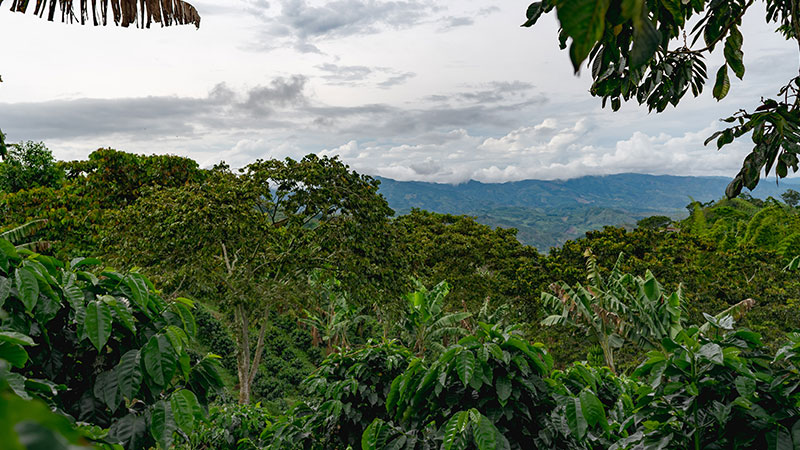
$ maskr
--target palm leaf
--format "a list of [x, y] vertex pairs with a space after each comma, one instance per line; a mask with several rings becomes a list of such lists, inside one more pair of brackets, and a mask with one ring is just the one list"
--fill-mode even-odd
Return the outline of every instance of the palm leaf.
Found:
[[34, 234], [46, 225], [47, 221], [46, 219], [40, 219], [38, 220], [31, 221], [10, 230], [0, 233], [0, 238], [4, 239], [15, 245], [31, 245], [28, 243], [21, 242]]
[[[92, 0], [90, 9], [88, 0], [37, 0], [33, 9], [33, 14], [50, 21], [59, 20], [64, 23], [74, 23], [100, 25], [107, 25], [109, 16], [113, 19], [114, 24], [124, 27], [128, 27], [132, 24], [139, 28], [149, 28], [152, 22], [159, 23], [163, 26], [193, 24], [199, 28], [201, 18], [195, 8], [190, 4], [180, 0]], [[25, 13], [32, 2], [28, 0], [11, 0], [11, 11]], [[0, 0], [1, 7], [4, 0]]]

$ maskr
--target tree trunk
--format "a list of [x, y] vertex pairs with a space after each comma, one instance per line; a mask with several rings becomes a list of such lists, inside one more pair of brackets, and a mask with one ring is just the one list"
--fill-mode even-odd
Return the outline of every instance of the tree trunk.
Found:
[[616, 374], [616, 371], [614, 365], [613, 349], [612, 349], [608, 340], [600, 340], [600, 344], [603, 351], [606, 364], [612, 373]]

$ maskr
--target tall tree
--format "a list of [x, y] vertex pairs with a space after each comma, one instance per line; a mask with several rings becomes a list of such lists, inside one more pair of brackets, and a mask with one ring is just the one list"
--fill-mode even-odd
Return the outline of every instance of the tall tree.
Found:
[[[543, 14], [555, 10], [561, 25], [559, 40], [563, 50], [570, 40], [569, 53], [576, 72], [587, 59], [594, 82], [591, 89], [593, 95], [601, 98], [604, 107], [609, 100], [613, 110], [619, 110], [622, 101], [636, 100], [640, 104], [646, 104], [650, 110], [663, 111], [670, 105], [676, 106], [689, 91], [696, 97], [701, 94], [708, 77], [705, 58], [721, 48], [725, 59], [716, 72], [712, 95], [719, 101], [727, 96], [731, 87], [730, 72], [742, 80], [745, 74], [742, 46], [744, 37], [740, 29], [744, 16], [752, 11], [755, 0], [710, 1], [706, 0], [543, 0], [530, 4], [524, 27], [533, 26]], [[749, 133], [755, 146], [743, 162], [743, 167], [725, 191], [729, 198], [736, 197], [744, 187], [754, 189], [759, 182], [761, 169], [768, 175], [773, 170], [777, 177], [787, 177], [789, 167], [797, 173], [800, 151], [800, 75], [778, 89], [776, 98], [761, 99], [761, 105], [750, 111], [742, 110], [723, 120], [734, 125], [709, 137], [706, 144], [716, 139], [718, 149]], [[785, 39], [796, 41], [800, 47], [800, 6], [796, 0], [766, 0], [766, 23], [778, 25], [776, 32]]]
[[[240, 402], [248, 404], [252, 384], [260, 363], [270, 311], [291, 301], [310, 270], [317, 267], [332, 266], [353, 246], [364, 246], [372, 229], [379, 229], [391, 213], [384, 199], [377, 194], [377, 181], [353, 172], [336, 159], [321, 158], [311, 155], [300, 161], [258, 161], [236, 174], [224, 167], [216, 168], [203, 182], [151, 192], [117, 215], [108, 240], [110, 249], [120, 263], [143, 266], [172, 289], [213, 301], [230, 316], [236, 341]], [[251, 337], [252, 329], [257, 329], [254, 346]]]

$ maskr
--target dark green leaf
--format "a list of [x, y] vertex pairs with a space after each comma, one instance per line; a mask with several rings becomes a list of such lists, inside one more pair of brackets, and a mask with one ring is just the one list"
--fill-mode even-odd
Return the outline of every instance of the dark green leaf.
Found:
[[169, 383], [173, 376], [176, 368], [177, 356], [168, 340], [165, 336], [159, 334], [152, 337], [148, 342], [143, 349], [143, 355], [146, 372], [157, 386], [165, 386]]
[[728, 75], [727, 69], [727, 65], [722, 65], [717, 73], [716, 82], [713, 91], [713, 96], [719, 101], [726, 97], [730, 89], [730, 81]]
[[605, 16], [610, 4], [610, 0], [562, 0], [557, 3], [557, 10], [558, 18], [565, 33], [572, 38], [572, 44], [570, 50], [570, 54], [575, 71], [577, 72], [595, 44], [602, 37], [605, 26]]
[[151, 416], [150, 430], [157, 443], [159, 448], [165, 450], [169, 449], [173, 439], [173, 435], [176, 429], [176, 425], [174, 420], [170, 403], [160, 400], [152, 407]]
[[649, 19], [644, 18], [635, 26], [633, 35], [634, 43], [630, 53], [630, 67], [636, 69], [648, 63], [660, 46], [661, 38], [661, 34]]
[[86, 307], [86, 316], [84, 320], [84, 333], [99, 352], [106, 343], [111, 334], [112, 324], [112, 315], [108, 306], [104, 303], [96, 301], [92, 301]]
[[114, 371], [117, 377], [120, 395], [129, 400], [134, 399], [139, 390], [143, 376], [140, 361], [140, 354], [138, 350], [128, 350], [121, 358]]
[[16, 286], [20, 296], [20, 299], [28, 312], [32, 312], [35, 306], [38, 301], [40, 290], [38, 281], [32, 269], [28, 267], [23, 267], [16, 270], [15, 276], [16, 278]]

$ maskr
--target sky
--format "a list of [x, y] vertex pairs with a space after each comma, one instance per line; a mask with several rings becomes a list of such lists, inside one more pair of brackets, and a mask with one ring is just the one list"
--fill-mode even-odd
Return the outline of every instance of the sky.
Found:
[[[632, 102], [615, 113], [587, 93], [591, 82], [588, 71], [576, 77], [566, 52], [558, 50], [556, 17], [547, 15], [533, 29], [521, 28], [529, 1], [337, 0], [190, 0], [202, 17], [201, 26], [142, 29], [100, 28], [60, 24], [0, 9], [0, 127], [11, 141], [44, 141], [59, 160], [85, 159], [96, 148], [107, 147], [143, 154], [174, 154], [191, 157], [206, 168], [222, 160], [237, 168], [264, 158], [300, 158], [307, 154], [336, 155], [358, 172], [403, 180], [461, 183], [471, 179], [484, 182], [502, 182], [526, 179], [557, 179], [628, 172], [681, 175], [735, 175], [749, 149], [744, 141], [721, 151], [702, 142], [723, 125], [718, 121], [742, 108], [754, 108], [761, 97], [770, 97], [798, 71], [797, 47], [774, 33], [774, 24], [765, 24], [762, 10], [749, 13], [743, 26], [746, 73], [744, 80], [733, 79], [731, 93], [720, 103], [710, 97], [711, 84], [697, 100], [688, 95], [678, 107], [657, 115]], [[722, 55], [709, 59], [709, 73], [716, 73]]]

